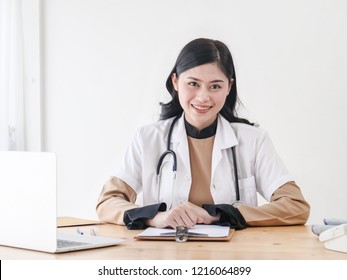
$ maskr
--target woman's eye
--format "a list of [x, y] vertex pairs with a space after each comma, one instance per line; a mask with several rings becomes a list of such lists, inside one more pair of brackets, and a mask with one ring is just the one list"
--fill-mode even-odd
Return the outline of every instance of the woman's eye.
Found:
[[199, 85], [195, 82], [189, 82], [188, 84], [191, 86], [196, 87]]
[[213, 89], [221, 89], [221, 86], [219, 85], [211, 85], [210, 88]]

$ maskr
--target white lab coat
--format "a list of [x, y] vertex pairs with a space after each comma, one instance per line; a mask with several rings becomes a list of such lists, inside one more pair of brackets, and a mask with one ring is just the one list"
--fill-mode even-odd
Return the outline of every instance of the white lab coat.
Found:
[[[212, 156], [211, 189], [211, 193], [215, 204], [227, 203], [231, 204], [236, 200], [231, 147], [236, 146], [236, 153], [241, 201], [249, 205], [257, 206], [257, 192], [268, 201], [275, 190], [287, 182], [294, 181], [278, 156], [268, 135], [263, 129], [240, 123], [230, 123], [219, 114]], [[142, 193], [143, 205], [148, 205], [166, 201], [168, 208], [188, 200], [189, 193], [192, 180], [191, 174], [188, 143], [183, 116], [177, 121], [173, 130], [171, 140], [171, 148], [177, 155], [177, 173], [175, 177], [172, 168], [172, 155], [166, 155], [161, 168], [161, 175], [159, 181], [156, 174], [157, 164], [161, 154], [166, 150], [168, 132], [173, 119], [166, 120], [142, 127], [136, 134], [123, 159], [115, 175], [131, 186], [137, 194]]]

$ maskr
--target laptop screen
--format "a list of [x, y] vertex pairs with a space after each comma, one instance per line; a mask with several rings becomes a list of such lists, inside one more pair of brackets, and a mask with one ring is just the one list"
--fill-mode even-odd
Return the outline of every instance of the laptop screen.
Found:
[[0, 244], [10, 246], [46, 251], [53, 251], [56, 247], [56, 174], [56, 159], [55, 155], [51, 153], [4, 151], [0, 151], [0, 221], [1, 227]]

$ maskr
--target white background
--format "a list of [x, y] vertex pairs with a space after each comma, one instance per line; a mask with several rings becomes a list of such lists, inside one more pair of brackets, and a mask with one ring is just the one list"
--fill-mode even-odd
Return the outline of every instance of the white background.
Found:
[[346, 185], [347, 167], [347, 96], [347, 2], [342, 0], [241, 1], [231, 0], [182, 0], [170, 1], [148, 0], [119, 1], [115, 0], [42, 0], [41, 5], [42, 66], [43, 138], [43, 151], [56, 152], [58, 160], [58, 216], [67, 215], [88, 218], [96, 218], [95, 205], [103, 184], [113, 173], [135, 132], [140, 126], [157, 120], [159, 115], [159, 102], [169, 100], [164, 84], [180, 50], [187, 42], [198, 37], [206, 37], [221, 40], [229, 46], [235, 62], [239, 95], [245, 107], [239, 113], [268, 131], [281, 157], [301, 188], [312, 208], [309, 223], [322, 223], [323, 218], [330, 217], [347, 219], [347, 189]]

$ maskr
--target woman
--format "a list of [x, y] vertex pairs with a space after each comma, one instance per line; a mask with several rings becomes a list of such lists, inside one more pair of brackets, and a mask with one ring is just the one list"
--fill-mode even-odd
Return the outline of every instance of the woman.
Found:
[[[233, 228], [240, 229], [250, 226], [266, 226], [304, 224], [308, 219], [310, 208], [298, 187], [278, 156], [266, 132], [244, 119], [238, 118], [234, 108], [238, 100], [235, 73], [232, 57], [226, 45], [219, 41], [207, 39], [196, 39], [187, 44], [180, 53], [166, 83], [167, 89], [173, 98], [168, 104], [161, 104], [162, 110], [159, 122], [140, 128], [115, 175], [108, 180], [104, 186], [97, 205], [97, 212], [101, 221], [125, 225], [130, 229], [136, 229], [152, 226], [161, 228], [182, 225], [190, 228], [199, 223], [228, 225]], [[269, 202], [261, 206], [257, 205], [257, 192]], [[134, 204], [139, 193], [143, 194], [143, 206]]]

